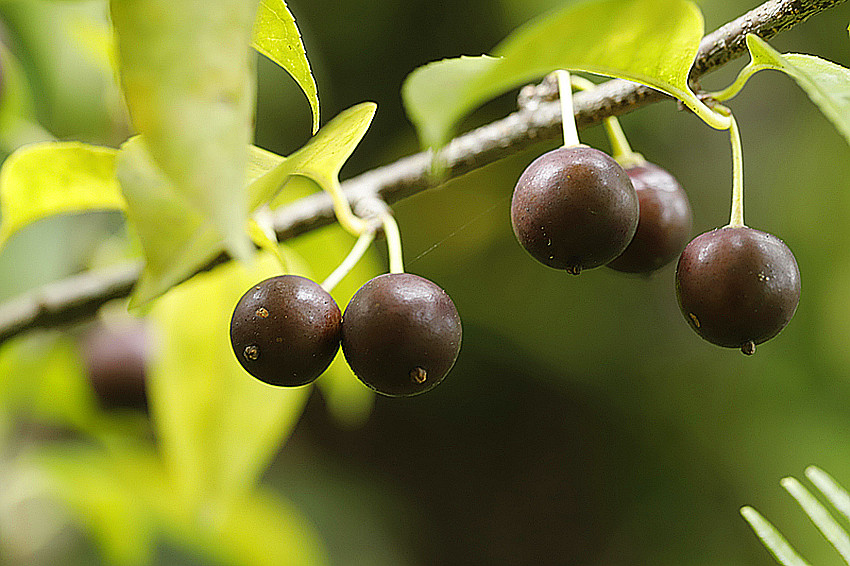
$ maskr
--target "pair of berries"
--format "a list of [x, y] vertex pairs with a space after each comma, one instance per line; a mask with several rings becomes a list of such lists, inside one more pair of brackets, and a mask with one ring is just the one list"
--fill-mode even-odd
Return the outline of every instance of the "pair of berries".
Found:
[[781, 240], [766, 233], [743, 226], [729, 226], [703, 234], [687, 244], [692, 222], [688, 198], [673, 176], [649, 162], [624, 169], [604, 152], [585, 146], [558, 148], [539, 157], [522, 174], [513, 193], [511, 212], [513, 229], [519, 241], [530, 254], [544, 264], [573, 274], [602, 265], [624, 272], [649, 273], [679, 257], [676, 278], [677, 295], [682, 313], [698, 334], [716, 345], [743, 349], [743, 353], [752, 354], [756, 345], [773, 337], [790, 321], [800, 297], [800, 275], [794, 256]]
[[375, 391], [390, 396], [407, 396], [425, 392], [438, 384], [453, 366], [459, 352], [462, 332], [460, 318], [450, 297], [437, 284], [416, 275], [401, 273], [380, 275], [365, 283], [352, 298], [343, 315], [333, 298], [320, 286], [309, 279], [292, 275], [277, 276], [258, 283], [242, 296], [234, 310], [230, 330], [234, 353], [244, 369], [261, 381], [278, 386], [300, 386], [312, 382], [328, 368], [341, 345], [346, 361], [360, 380]]

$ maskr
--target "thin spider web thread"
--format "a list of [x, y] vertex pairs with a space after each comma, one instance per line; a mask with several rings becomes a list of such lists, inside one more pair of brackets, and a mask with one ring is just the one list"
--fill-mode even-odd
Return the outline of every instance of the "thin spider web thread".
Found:
[[446, 242], [461, 233], [471, 225], [490, 213], [506, 201], [510, 199], [510, 195], [508, 197], [498, 200], [491, 206], [479, 213], [444, 237], [420, 253], [406, 264], [411, 265], [415, 263], [441, 246]]

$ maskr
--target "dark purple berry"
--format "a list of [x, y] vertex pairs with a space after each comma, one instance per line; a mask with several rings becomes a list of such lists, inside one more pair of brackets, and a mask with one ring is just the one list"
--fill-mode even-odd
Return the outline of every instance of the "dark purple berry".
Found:
[[796, 260], [787, 246], [778, 238], [770, 234], [746, 227], [725, 227], [702, 234], [687, 245], [679, 260], [676, 275], [676, 289], [680, 307], [687, 321], [698, 334], [708, 341], [723, 347], [739, 348], [746, 354], [754, 353], [755, 345], [765, 342], [779, 333], [792, 318], [800, 298], [800, 276]]
[[81, 341], [81, 349], [91, 385], [101, 406], [108, 409], [125, 408], [147, 409], [146, 387], [147, 365], [151, 352], [151, 341], [148, 329], [144, 323], [137, 321], [119, 325], [110, 325], [98, 323], [86, 332]]
[[542, 155], [529, 165], [519, 179], [513, 194], [511, 213], [513, 229], [520, 243], [534, 258], [551, 267], [577, 274], [582, 270], [604, 265], [622, 253], [634, 235], [638, 221], [638, 199], [629, 177], [615, 160], [601, 151], [585, 146], [556, 149]]
[[299, 386], [312, 382], [327, 369], [339, 348], [341, 327], [341, 312], [333, 298], [315, 282], [299, 276], [283, 275], [265, 280], [255, 285], [244, 294], [236, 306], [232, 317], [230, 331], [232, 347], [239, 362], [246, 371], [263, 382], [279, 386]]
[[462, 332], [460, 318], [452, 300], [440, 287], [428, 280], [415, 275], [403, 273], [378, 276], [362, 286], [350, 301], [343, 316], [342, 347], [346, 360], [357, 377], [373, 390], [388, 396], [408, 396], [422, 393], [436, 386], [446, 375], [454, 364], [460, 348]]
[[623, 253], [607, 265], [611, 268], [619, 271], [633, 273], [646, 273], [654, 271], [674, 260], [680, 255], [689, 239], [692, 225], [692, 215], [687, 195], [674, 177], [662, 168], [648, 162], [625, 169], [636, 191], [639, 202], [639, 220], [636, 233], [628, 246]]

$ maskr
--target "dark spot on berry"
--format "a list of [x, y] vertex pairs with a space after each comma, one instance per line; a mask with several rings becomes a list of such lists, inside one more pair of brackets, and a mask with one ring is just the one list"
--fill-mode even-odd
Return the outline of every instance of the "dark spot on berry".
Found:
[[240, 299], [234, 310], [230, 331], [232, 346], [242, 367], [256, 378], [272, 385], [297, 386], [312, 382], [327, 369], [339, 348], [341, 328], [341, 312], [333, 299], [316, 283], [300, 276], [284, 275], [265, 280], [254, 287]]
[[362, 382], [377, 392], [391, 396], [408, 396], [424, 392], [439, 384], [454, 364], [460, 348], [462, 332], [460, 318], [452, 301], [442, 289], [431, 281], [412, 274], [387, 274], [372, 279], [361, 287], [347, 306], [342, 322], [342, 347], [345, 358], [355, 374]]
[[246, 359], [254, 361], [259, 358], [259, 348], [255, 345], [250, 345], [245, 347], [244, 351], [244, 355]]
[[424, 383], [427, 379], [427, 373], [425, 369], [421, 367], [415, 367], [410, 373], [411, 378], [415, 383], [420, 384]]

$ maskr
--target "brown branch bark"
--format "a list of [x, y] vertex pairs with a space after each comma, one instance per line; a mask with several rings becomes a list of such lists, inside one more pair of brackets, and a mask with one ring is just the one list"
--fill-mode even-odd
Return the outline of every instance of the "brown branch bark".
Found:
[[[77, 322], [93, 315], [106, 302], [129, 295], [141, 271], [140, 264], [129, 264], [106, 271], [89, 272], [43, 287], [0, 306], [0, 342], [30, 329], [61, 326]], [[532, 111], [520, 111], [455, 138], [441, 153], [448, 180], [518, 152], [542, 140], [553, 139], [561, 135], [560, 109], [557, 102], [542, 102]], [[746, 52], [745, 35], [753, 32], [766, 40], [804, 21], [813, 15], [840, 4], [845, 0], [769, 0], [756, 8], [704, 37], [691, 71], [692, 81]], [[367, 172], [343, 182], [343, 188], [353, 205], [365, 197], [378, 196], [390, 204], [435, 185], [430, 173], [431, 156], [423, 151]], [[576, 94], [574, 104], [577, 126], [584, 128], [598, 123], [608, 116], [623, 114], [669, 97], [650, 88], [623, 80], [610, 80], [591, 91]], [[320, 193], [300, 200], [278, 211], [275, 217], [275, 228], [281, 241], [332, 223], [334, 219], [331, 201], [326, 194]], [[204, 269], [208, 269], [227, 258], [219, 258]]]

